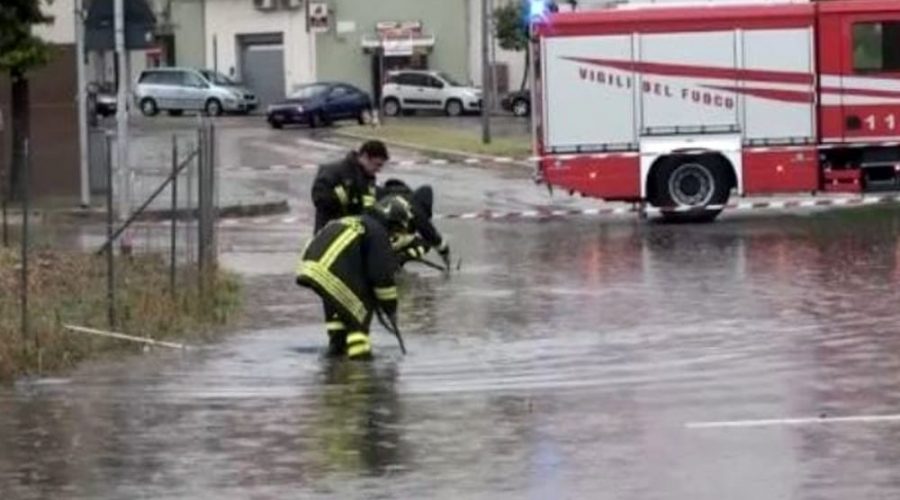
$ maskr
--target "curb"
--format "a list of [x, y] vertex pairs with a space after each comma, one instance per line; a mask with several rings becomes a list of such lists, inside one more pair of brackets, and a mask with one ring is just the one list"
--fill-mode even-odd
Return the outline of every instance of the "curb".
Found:
[[[230, 205], [219, 207], [219, 217], [225, 219], [242, 219], [263, 217], [287, 213], [290, 209], [287, 200], [282, 201], [251, 204]], [[30, 217], [41, 218], [45, 219], [58, 217], [70, 220], [93, 222], [106, 222], [106, 211], [98, 208], [82, 209], [48, 210], [34, 209], [30, 210]], [[171, 220], [173, 214], [171, 210], [148, 210], [135, 219], [140, 222], [162, 222]], [[180, 220], [196, 218], [197, 209], [181, 209], [175, 211], [175, 218]], [[7, 215], [12, 219], [21, 219], [22, 212], [18, 210], [10, 210]]]
[[[448, 156], [457, 161], [468, 165], [485, 164], [493, 164], [513, 166], [530, 169], [534, 169], [534, 165], [527, 159], [518, 159], [510, 157], [501, 157], [448, 149], [434, 148], [419, 145], [400, 141], [383, 139], [378, 137], [362, 134], [357, 134], [350, 132], [336, 130], [330, 132], [335, 136], [357, 140], [379, 140], [388, 145], [420, 152], [424, 154], [446, 156]], [[422, 164], [427, 164], [427, 162], [416, 162]], [[445, 159], [444, 163], [448, 163]]]

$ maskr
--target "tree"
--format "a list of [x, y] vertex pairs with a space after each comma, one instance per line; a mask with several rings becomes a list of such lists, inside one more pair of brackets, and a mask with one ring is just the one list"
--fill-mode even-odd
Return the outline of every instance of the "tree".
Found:
[[494, 9], [494, 35], [502, 49], [517, 52], [525, 51], [525, 67], [523, 73], [520, 90], [525, 88], [527, 82], [528, 68], [530, 64], [529, 54], [527, 50], [529, 42], [528, 10], [525, 2], [521, 1], [511, 2], [498, 7]]
[[3, 0], [0, 4], [0, 71], [9, 75], [12, 84], [11, 121], [13, 136], [12, 166], [10, 174], [10, 192], [17, 193], [25, 158], [25, 144], [29, 136], [30, 116], [29, 94], [27, 75], [28, 71], [47, 63], [50, 57], [50, 49], [48, 44], [32, 34], [32, 27], [37, 24], [46, 24], [53, 20], [40, 11], [39, 0]]
[[[526, 86], [530, 59], [528, 49], [530, 38], [530, 0], [515, 0], [494, 9], [494, 35], [502, 49], [517, 52], [525, 51], [525, 65], [520, 87], [522, 91]], [[548, 0], [546, 4], [548, 12], [554, 12], [558, 10], [555, 0]], [[577, 7], [577, 0], [566, 0], [574, 11]]]

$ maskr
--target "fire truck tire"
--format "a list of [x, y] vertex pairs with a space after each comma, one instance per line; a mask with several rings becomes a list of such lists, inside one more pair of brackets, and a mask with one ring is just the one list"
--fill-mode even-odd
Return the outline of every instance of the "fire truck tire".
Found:
[[715, 155], [674, 157], [659, 166], [655, 174], [655, 200], [650, 201], [662, 209], [662, 217], [666, 222], [679, 223], [700, 223], [711, 222], [716, 219], [729, 199], [732, 183], [728, 172], [729, 166], [725, 160]]

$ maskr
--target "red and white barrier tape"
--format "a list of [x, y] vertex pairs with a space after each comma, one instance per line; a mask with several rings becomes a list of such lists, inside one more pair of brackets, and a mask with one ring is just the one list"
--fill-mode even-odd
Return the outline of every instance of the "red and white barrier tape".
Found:
[[[722, 206], [709, 206], [704, 209], [644, 207], [644, 212], [648, 215], [657, 215], [665, 213], [682, 213], [694, 211], [722, 210], [727, 213], [763, 210], [780, 210], [862, 206], [900, 202], [900, 194], [878, 196], [821, 198], [817, 199], [796, 199], [734, 203]], [[545, 208], [517, 211], [502, 211], [488, 210], [473, 212], [438, 214], [434, 216], [434, 220], [483, 220], [487, 221], [508, 220], [544, 220], [575, 217], [621, 216], [640, 213], [638, 206], [617, 206], [582, 209], [567, 209]], [[218, 224], [222, 227], [254, 227], [277, 226], [294, 227], [302, 223], [309, 224], [313, 220], [308, 216], [285, 215], [244, 218], [222, 218]], [[148, 224], [168, 227], [169, 221], [159, 221]]]

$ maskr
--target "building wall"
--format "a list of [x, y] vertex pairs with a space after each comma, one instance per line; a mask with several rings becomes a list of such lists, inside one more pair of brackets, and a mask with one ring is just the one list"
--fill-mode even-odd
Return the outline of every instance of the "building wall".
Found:
[[[44, 13], [55, 18], [51, 24], [34, 27], [34, 33], [53, 44], [51, 60], [48, 64], [28, 73], [30, 92], [30, 117], [31, 189], [35, 197], [76, 195], [80, 189], [77, 109], [76, 102], [77, 75], [74, 43], [75, 39], [74, 0], [42, 0], [41, 6]], [[0, 169], [7, 173], [7, 180], [11, 161], [11, 107], [10, 82], [6, 74], [0, 76], [0, 109], [3, 113], [4, 125], [0, 138]]]
[[[427, 60], [431, 69], [446, 71], [463, 82], [471, 78], [468, 61], [467, 12], [467, 0], [378, 0], [377, 8], [373, 8], [373, 0], [330, 0], [331, 16], [331, 26], [329, 32], [317, 35], [318, 74], [319, 80], [336, 80], [352, 83], [367, 91], [372, 91], [372, 56], [364, 53], [361, 44], [364, 35], [375, 35], [375, 24], [380, 21], [422, 21], [424, 33], [436, 36], [435, 45]], [[338, 35], [335, 30], [336, 22], [353, 21], [356, 25], [355, 32]]]
[[313, 38], [306, 30], [306, 17], [304, 9], [292, 10], [259, 11], [255, 9], [252, 0], [207, 0], [205, 11], [205, 66], [211, 69], [217, 69], [224, 74], [240, 78], [240, 69], [238, 36], [245, 35], [282, 33], [284, 42], [285, 92], [288, 93], [298, 85], [315, 81], [315, 51]]
[[206, 62], [206, 51], [203, 24], [205, 5], [205, 0], [177, 0], [172, 3], [172, 12], [175, 40], [175, 60], [177, 66], [204, 67]]

